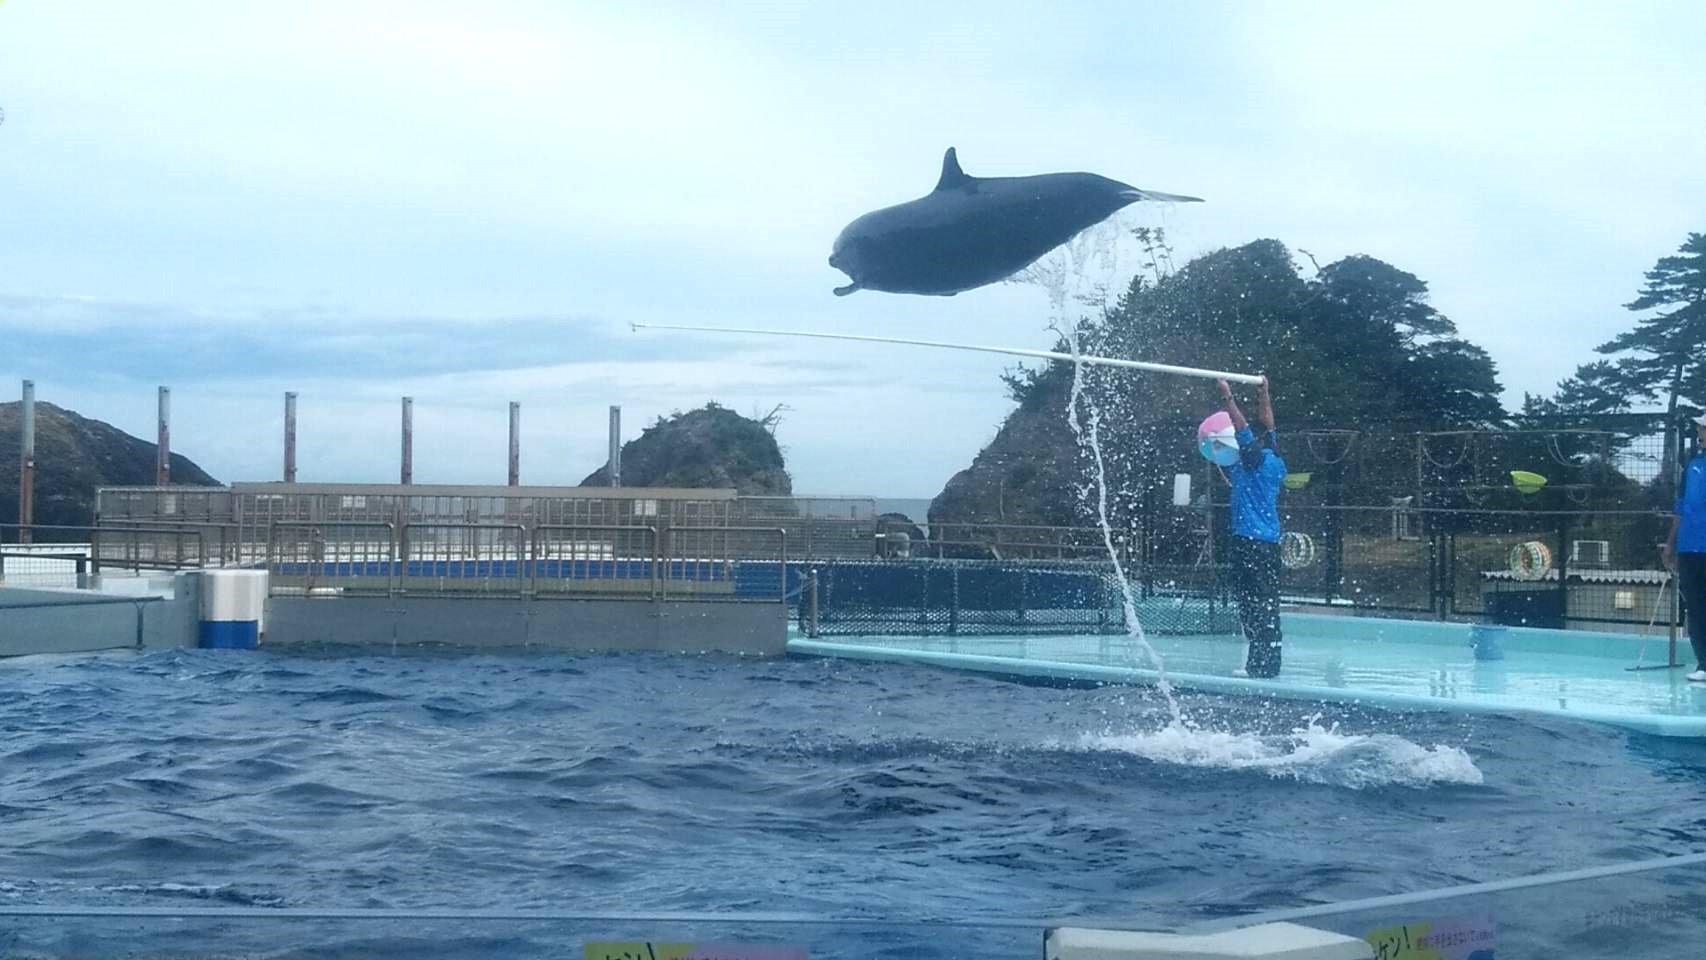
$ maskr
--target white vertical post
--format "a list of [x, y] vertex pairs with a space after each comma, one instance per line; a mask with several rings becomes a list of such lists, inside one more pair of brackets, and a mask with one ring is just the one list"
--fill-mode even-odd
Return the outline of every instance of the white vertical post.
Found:
[[297, 392], [285, 392], [284, 474], [283, 479], [285, 483], [294, 483], [296, 479], [296, 408]]
[[412, 419], [413, 401], [412, 397], [404, 396], [402, 400], [401, 423], [401, 450], [400, 483], [405, 485], [412, 484], [412, 442], [413, 434]]
[[621, 487], [621, 427], [620, 422], [621, 406], [612, 404], [609, 409], [609, 457], [608, 462], [609, 486], [614, 487]]
[[509, 441], [508, 464], [508, 485], [513, 487], [519, 485], [520, 440], [520, 403], [511, 401], [509, 405]]
[[31, 526], [33, 522], [33, 484], [35, 465], [35, 419], [34, 382], [26, 379], [22, 381], [22, 391], [20, 411], [21, 423], [19, 525], [19, 542], [24, 544], [31, 543]]
[[157, 408], [157, 453], [156, 486], [164, 487], [170, 485], [170, 388], [161, 385], [158, 389]]

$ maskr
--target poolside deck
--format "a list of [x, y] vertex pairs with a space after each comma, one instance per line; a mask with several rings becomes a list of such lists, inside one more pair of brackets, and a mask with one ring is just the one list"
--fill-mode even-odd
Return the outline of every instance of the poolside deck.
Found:
[[[1684, 680], [1694, 660], [1686, 637], [1678, 640], [1677, 658], [1685, 667], [1632, 671], [1633, 665], [1662, 666], [1668, 661], [1667, 632], [1655, 629], [1642, 651], [1641, 635], [1508, 627], [1502, 660], [1476, 660], [1469, 641], [1469, 625], [1286, 613], [1284, 670], [1280, 678], [1265, 680], [1240, 677], [1244, 646], [1232, 636], [1156, 636], [1149, 639], [1164, 659], [1168, 679], [1178, 688], [1220, 693], [1361, 704], [1404, 709], [1543, 714], [1615, 725], [1659, 736], [1706, 738], [1706, 685]], [[844, 637], [833, 642], [794, 637], [787, 645], [792, 654], [919, 663], [999, 675], [1115, 683], [1153, 683], [1157, 675], [1136, 644], [1121, 636], [963, 637]]]

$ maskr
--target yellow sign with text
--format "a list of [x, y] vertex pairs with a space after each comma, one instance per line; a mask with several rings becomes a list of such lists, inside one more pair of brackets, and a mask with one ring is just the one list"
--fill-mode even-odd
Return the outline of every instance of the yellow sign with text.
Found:
[[639, 941], [611, 941], [607, 942], [588, 942], [584, 944], [583, 960], [685, 960], [696, 945], [691, 943], [663, 943]]
[[583, 960], [809, 960], [804, 946], [763, 943], [688, 943], [645, 941], [588, 941], [583, 944]]
[[1404, 924], [1374, 929], [1363, 938], [1374, 947], [1374, 960], [1494, 960], [1494, 926], [1491, 918], [1467, 918], [1452, 920]]

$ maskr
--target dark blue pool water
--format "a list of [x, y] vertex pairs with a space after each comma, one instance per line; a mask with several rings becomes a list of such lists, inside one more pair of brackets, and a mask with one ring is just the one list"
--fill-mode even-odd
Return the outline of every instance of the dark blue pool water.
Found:
[[[1440, 714], [1404, 714], [1203, 696], [1184, 700], [1187, 713], [1209, 731], [1182, 745], [1149, 736], [1165, 715], [1153, 691], [1044, 688], [906, 666], [820, 660], [653, 656], [278, 655], [224, 650], [0, 662], [0, 903], [305, 907], [492, 907], [634, 912], [747, 910], [908, 919], [1113, 914], [1160, 924], [1706, 850], [1706, 746], [1650, 739], [1586, 724]], [[1316, 733], [1289, 741], [1319, 711]]]

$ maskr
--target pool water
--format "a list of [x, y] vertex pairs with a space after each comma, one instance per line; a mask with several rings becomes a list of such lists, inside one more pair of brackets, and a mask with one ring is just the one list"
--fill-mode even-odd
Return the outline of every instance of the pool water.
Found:
[[[1406, 709], [1538, 714], [1603, 722], [1662, 736], [1706, 738], [1706, 685], [1685, 679], [1694, 662], [1686, 637], [1680, 640], [1673, 667], [1667, 637], [1498, 627], [1498, 658], [1477, 657], [1470, 624], [1285, 614], [1284, 666], [1279, 677], [1264, 681], [1243, 677], [1246, 644], [1235, 635], [1149, 635], [1146, 642], [1162, 658], [1170, 682], [1201, 691], [1319, 701], [1357, 702]], [[1157, 675], [1150, 652], [1132, 638], [1098, 635], [1026, 636], [861, 636], [811, 640], [795, 632], [788, 649], [799, 654], [928, 663], [965, 670], [1047, 677], [1070, 677], [1125, 683], [1153, 683]]]
[[1706, 745], [1561, 719], [1398, 711], [1215, 694], [1180, 694], [1195, 731], [1164, 730], [1166, 710], [1153, 689], [1040, 686], [913, 665], [799, 658], [759, 661], [720, 656], [388, 655], [336, 650], [317, 655], [187, 650], [0, 661], [0, 902], [169, 906], [553, 908], [592, 911], [789, 911], [828, 917], [1116, 916], [1159, 928], [1222, 916], [1706, 850]]

